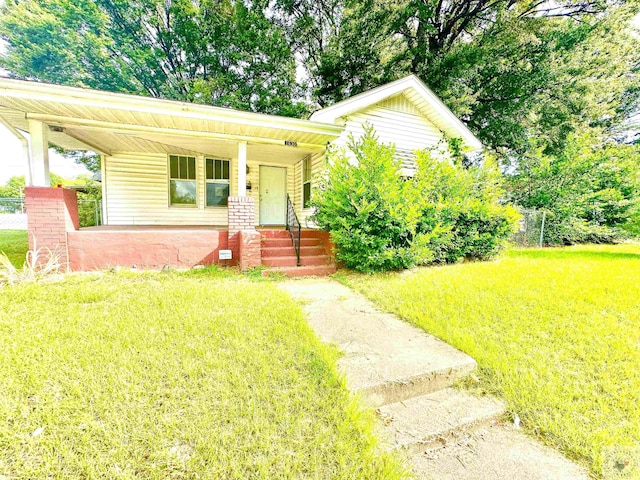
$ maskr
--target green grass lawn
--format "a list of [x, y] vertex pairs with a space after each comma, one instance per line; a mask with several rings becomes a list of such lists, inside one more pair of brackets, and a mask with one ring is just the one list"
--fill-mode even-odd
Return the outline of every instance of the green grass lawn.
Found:
[[307, 325], [299, 306], [269, 282], [258, 282], [209, 270], [199, 274], [183, 273], [72, 275], [65, 280], [0, 288], [0, 478], [170, 478], [271, 479], [275, 478], [344, 479], [397, 479], [402, 477], [397, 459], [378, 453], [372, 431], [373, 413], [360, 410], [336, 372], [337, 351], [320, 343]]
[[28, 248], [28, 242], [27, 231], [13, 230], [0, 230], [0, 253], [4, 252], [15, 267], [19, 268], [23, 266]]
[[384, 309], [395, 313], [473, 356], [481, 368], [481, 387], [506, 399], [511, 413], [519, 415], [525, 428], [572, 457], [588, 464], [596, 474], [600, 473], [604, 445], [640, 446], [640, 245], [587, 246], [558, 249], [510, 251], [496, 261], [419, 269], [416, 273], [367, 276], [359, 275], [347, 276], [344, 281], [359, 289]]

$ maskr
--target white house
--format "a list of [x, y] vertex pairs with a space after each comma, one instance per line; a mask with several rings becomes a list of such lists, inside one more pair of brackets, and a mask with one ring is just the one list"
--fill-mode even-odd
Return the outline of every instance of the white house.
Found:
[[[231, 263], [239, 262], [243, 268], [263, 263], [291, 274], [324, 273], [333, 269], [327, 233], [298, 228], [311, 213], [308, 204], [313, 179], [321, 167], [327, 145], [344, 145], [349, 135], [359, 136], [366, 122], [371, 123], [382, 142], [395, 143], [404, 167], [411, 170], [413, 150], [436, 145], [444, 136], [461, 138], [468, 151], [481, 148], [480, 142], [416, 76], [408, 76], [317, 111], [308, 120], [296, 119], [174, 101], [0, 78], [0, 121], [21, 140], [28, 131], [31, 141], [25, 152], [25, 168], [28, 172], [27, 205], [31, 243], [59, 250], [72, 269], [88, 269], [116, 265], [161, 266], [167, 264], [190, 265], [220, 261], [220, 250], [231, 250]], [[95, 151], [102, 156], [103, 226], [79, 230], [73, 192], [62, 189], [50, 189], [47, 150], [49, 142], [66, 149]]]

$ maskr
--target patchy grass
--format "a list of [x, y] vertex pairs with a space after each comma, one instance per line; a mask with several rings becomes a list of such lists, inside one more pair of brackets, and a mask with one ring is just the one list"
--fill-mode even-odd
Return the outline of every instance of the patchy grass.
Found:
[[26, 254], [28, 250], [28, 237], [26, 231], [14, 230], [0, 230], [0, 251], [5, 253], [13, 265], [17, 268], [21, 268], [25, 262]]
[[482, 387], [505, 398], [512, 413], [518, 415], [526, 429], [572, 457], [590, 465], [594, 474], [600, 472], [602, 459], [601, 450], [604, 445], [640, 446], [640, 245], [586, 246], [556, 249], [510, 251], [497, 261], [420, 269], [413, 273], [368, 276], [349, 275], [341, 279], [363, 292], [376, 303], [432, 333], [474, 357], [480, 366]]
[[220, 478], [229, 479], [276, 478], [397, 479], [402, 477], [398, 461], [377, 451], [372, 430], [373, 414], [360, 410], [335, 372], [336, 351], [320, 343], [306, 324], [298, 305], [268, 282], [258, 282], [214, 268], [205, 271], [189, 272], [72, 275], [62, 281], [6, 287], [0, 293], [0, 478]]

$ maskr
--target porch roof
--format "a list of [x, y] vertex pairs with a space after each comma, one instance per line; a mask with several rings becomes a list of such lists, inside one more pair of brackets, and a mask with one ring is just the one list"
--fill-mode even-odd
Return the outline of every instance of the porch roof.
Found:
[[342, 127], [327, 123], [276, 116], [169, 100], [3, 78], [0, 82], [0, 121], [12, 129], [29, 132], [28, 120], [36, 120], [49, 125], [48, 140], [52, 143], [66, 149], [95, 151], [109, 155], [115, 152], [191, 153], [213, 154], [229, 148], [238, 141], [271, 146], [270, 150], [280, 152], [284, 157], [291, 156], [299, 157], [310, 151], [322, 149], [342, 132]]

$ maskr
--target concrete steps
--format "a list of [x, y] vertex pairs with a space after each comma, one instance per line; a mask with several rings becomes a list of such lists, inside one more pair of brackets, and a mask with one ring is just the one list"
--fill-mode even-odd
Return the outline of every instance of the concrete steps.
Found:
[[586, 472], [554, 451], [515, 431], [508, 429], [502, 422], [505, 407], [503, 403], [489, 396], [476, 396], [452, 386], [477, 368], [476, 362], [464, 353], [389, 314], [381, 312], [362, 296], [332, 280], [317, 278], [280, 283], [279, 287], [303, 303], [310, 324], [322, 341], [337, 345], [343, 353], [337, 364], [346, 377], [348, 388], [358, 393], [364, 403], [375, 408], [384, 447], [401, 450], [408, 456], [416, 479], [493, 479], [498, 480], [531, 479], [588, 479]]
[[480, 427], [495, 423], [502, 415], [505, 409], [504, 404], [490, 397], [477, 397], [453, 388], [446, 388], [432, 393], [393, 403], [379, 407], [376, 412], [383, 422], [387, 437], [392, 439], [393, 447], [406, 449], [416, 453], [423, 453], [433, 448], [442, 446]]
[[263, 271], [263, 275], [267, 276], [275, 272], [289, 277], [312, 276], [325, 276], [335, 272], [335, 267], [327, 253], [320, 233], [312, 230], [302, 230], [300, 241], [300, 266], [298, 262], [289, 232], [285, 230], [261, 230], [262, 246], [261, 250], [262, 264], [270, 268]]

